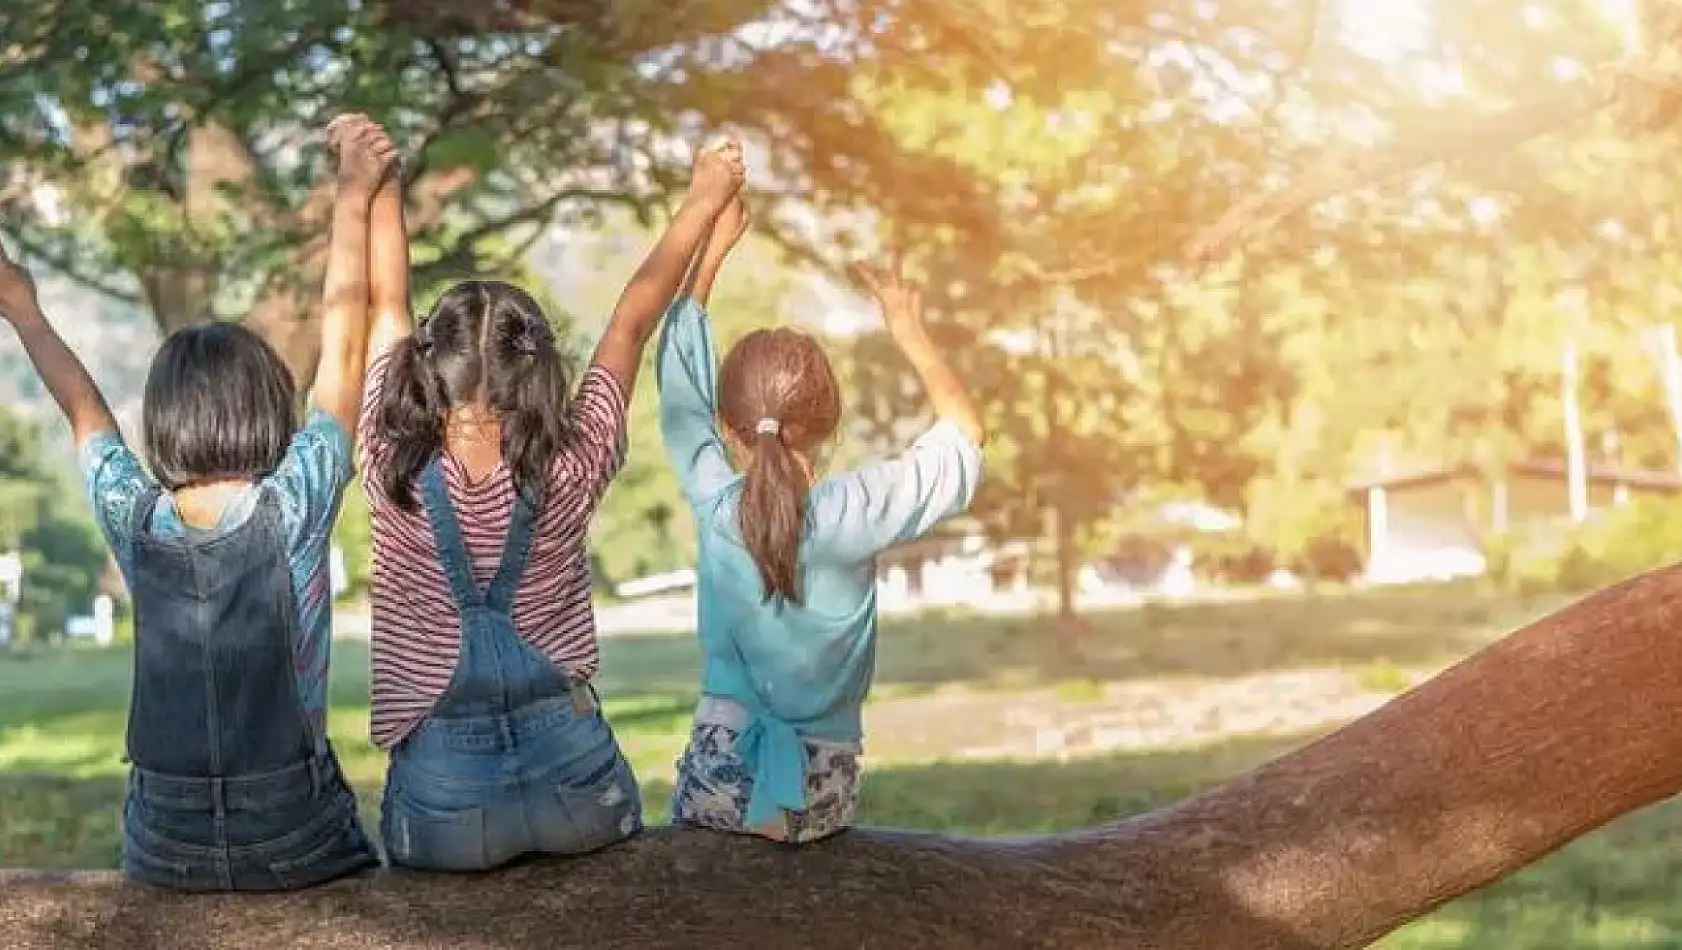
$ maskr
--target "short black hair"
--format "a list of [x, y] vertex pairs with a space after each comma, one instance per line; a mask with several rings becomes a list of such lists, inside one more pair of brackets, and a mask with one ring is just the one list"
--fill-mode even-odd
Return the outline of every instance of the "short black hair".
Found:
[[253, 331], [237, 323], [208, 323], [182, 328], [167, 337], [151, 364], [144, 390], [142, 409], [145, 453], [154, 475], [167, 490], [218, 481], [259, 479], [277, 470], [297, 429], [298, 409], [294, 376], [275, 350]]

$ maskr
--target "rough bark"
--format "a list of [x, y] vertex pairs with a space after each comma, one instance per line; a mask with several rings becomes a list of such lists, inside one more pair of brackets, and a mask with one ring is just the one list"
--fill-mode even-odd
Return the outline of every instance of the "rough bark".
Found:
[[480, 876], [377, 874], [291, 895], [188, 898], [122, 885], [111, 875], [0, 874], [0, 932], [7, 947], [131, 950], [262, 946], [375, 950], [589, 948], [963, 948], [1318, 950], [1361, 947], [1412, 918], [1524, 866], [1612, 819], [1682, 789], [1682, 655], [1673, 642], [1682, 606], [1682, 569], [1670, 568], [1618, 585], [1516, 632], [1377, 711], [1242, 778], [1154, 813], [1066, 835], [986, 841], [864, 830], [802, 850], [741, 838], [663, 829], [591, 858], [541, 862]]

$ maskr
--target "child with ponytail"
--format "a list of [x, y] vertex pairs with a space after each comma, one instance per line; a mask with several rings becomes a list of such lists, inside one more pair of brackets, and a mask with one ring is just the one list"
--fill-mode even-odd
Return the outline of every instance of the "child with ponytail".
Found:
[[881, 304], [889, 332], [922, 381], [938, 419], [903, 455], [854, 471], [820, 478], [812, 456], [835, 433], [842, 409], [839, 388], [828, 358], [812, 336], [787, 327], [756, 330], [735, 344], [717, 371], [706, 305], [718, 268], [748, 227], [747, 214], [739, 197], [721, 217], [690, 278], [692, 287], [669, 310], [656, 355], [663, 439], [698, 526], [698, 629], [703, 655], [703, 684], [689, 745], [679, 763], [672, 815], [681, 823], [799, 843], [826, 838], [852, 824], [858, 788], [862, 709], [874, 670], [877, 602], [875, 558], [884, 548], [922, 536], [939, 522], [968, 508], [981, 476], [982, 428], [974, 405], [925, 332], [919, 292], [903, 279], [897, 256], [889, 272], [859, 274]]
[[372, 739], [390, 753], [381, 832], [392, 864], [441, 871], [487, 870], [529, 853], [582, 854], [619, 842], [641, 828], [639, 785], [600, 709], [591, 681], [599, 664], [586, 553], [588, 524], [625, 454], [627, 406], [646, 344], [714, 220], [740, 186], [744, 174], [740, 146], [732, 142], [700, 153], [686, 199], [623, 292], [575, 391], [546, 316], [529, 294], [504, 282], [473, 279], [449, 288], [417, 327], [409, 316], [407, 241], [396, 182], [375, 197], [371, 246], [373, 319], [360, 448], [372, 522]]

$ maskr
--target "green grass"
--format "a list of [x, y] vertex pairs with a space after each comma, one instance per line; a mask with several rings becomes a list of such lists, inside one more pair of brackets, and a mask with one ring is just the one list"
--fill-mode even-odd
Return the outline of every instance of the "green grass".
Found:
[[[1330, 667], [1348, 670], [1363, 687], [1382, 692], [1404, 689], [1414, 673], [1453, 661], [1551, 604], [1517, 605], [1464, 589], [1438, 589], [1141, 609], [1093, 616], [1093, 629], [1077, 640], [1053, 635], [1051, 624], [1033, 619], [986, 619], [959, 611], [885, 622], [872, 716], [935, 694], [1009, 704], [1013, 690], [1036, 690], [1075, 714], [1105, 701], [1108, 684], [1189, 677], [1224, 678], [1271, 670]], [[1202, 746], [1113, 753], [1067, 760], [956, 761], [907, 744], [890, 729], [867, 737], [870, 762], [861, 810], [864, 823], [986, 834], [1038, 832], [1075, 828], [1155, 808], [1250, 769], [1312, 736], [1234, 737]], [[0, 660], [0, 865], [54, 868], [114, 866], [124, 769], [120, 760], [130, 659], [124, 651], [75, 650]], [[1397, 950], [1568, 948], [1682, 948], [1682, 805], [1666, 804], [1626, 818], [1515, 877], [1406, 928], [1380, 945]], [[674, 761], [681, 749], [695, 692], [699, 656], [688, 636], [641, 635], [607, 639], [601, 688], [611, 720], [642, 781], [651, 819], [664, 821]], [[359, 643], [337, 643], [331, 695], [333, 736], [372, 823], [384, 759], [366, 742], [366, 655]]]

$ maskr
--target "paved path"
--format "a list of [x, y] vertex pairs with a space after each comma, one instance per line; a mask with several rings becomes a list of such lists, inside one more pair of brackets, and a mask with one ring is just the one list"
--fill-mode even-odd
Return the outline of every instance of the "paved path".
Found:
[[998, 692], [962, 689], [877, 702], [866, 709], [866, 736], [881, 737], [866, 750], [887, 760], [984, 759], [1065, 759], [1123, 751], [1182, 747], [1240, 737], [1269, 736], [1292, 737], [1331, 729], [1381, 707], [1395, 694], [1365, 688], [1355, 674], [1337, 668], [1264, 672], [1223, 679], [1162, 678], [1102, 684], [1089, 696], [1065, 698], [1054, 687]]

